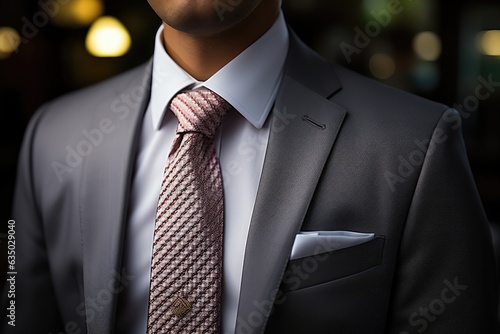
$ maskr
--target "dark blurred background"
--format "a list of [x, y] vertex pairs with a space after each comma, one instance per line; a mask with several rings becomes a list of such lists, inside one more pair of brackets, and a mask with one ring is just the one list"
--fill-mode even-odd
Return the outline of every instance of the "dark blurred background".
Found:
[[[482, 200], [489, 219], [494, 224], [500, 222], [500, 82], [500, 3], [496, 0], [469, 1], [421, 0], [357, 0], [345, 1], [323, 0], [284, 0], [283, 9], [290, 25], [307, 43], [330, 61], [339, 63], [382, 82], [455, 107], [463, 110], [464, 131], [469, 157]], [[0, 96], [1, 138], [0, 173], [2, 180], [0, 195], [0, 210], [3, 221], [0, 228], [0, 234], [5, 235], [10, 212], [18, 152], [24, 129], [30, 117], [41, 104], [62, 94], [102, 80], [146, 61], [152, 54], [155, 32], [161, 23], [145, 0], [18, 0], [0, 2]], [[486, 98], [478, 99], [475, 89], [489, 80], [499, 83], [481, 89], [481, 93], [492, 93]]]

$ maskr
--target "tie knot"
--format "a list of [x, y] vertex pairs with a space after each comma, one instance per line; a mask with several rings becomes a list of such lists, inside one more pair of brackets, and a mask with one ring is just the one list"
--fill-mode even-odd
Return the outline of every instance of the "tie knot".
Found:
[[171, 101], [170, 108], [177, 118], [179, 122], [177, 133], [192, 132], [196, 132], [201, 133], [210, 138], [214, 136], [217, 129], [221, 123], [227, 111], [231, 108], [230, 104], [217, 94], [210, 90], [198, 90], [179, 94]]

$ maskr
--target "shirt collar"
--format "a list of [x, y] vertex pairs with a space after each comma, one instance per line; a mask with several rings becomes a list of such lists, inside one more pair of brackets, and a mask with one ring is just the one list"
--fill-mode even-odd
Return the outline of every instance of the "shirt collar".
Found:
[[164, 27], [160, 27], [156, 35], [153, 65], [151, 99], [150, 103], [153, 126], [156, 130], [160, 129], [165, 112], [170, 101], [178, 92], [184, 89], [202, 86], [212, 90], [221, 96], [252, 124], [257, 128], [261, 128], [270, 112], [277, 94], [288, 49], [289, 39], [287, 27], [282, 12], [270, 29], [255, 42], [205, 82], [200, 82], [193, 78], [178, 65], [172, 59], [167, 53], [163, 45], [161, 35]]

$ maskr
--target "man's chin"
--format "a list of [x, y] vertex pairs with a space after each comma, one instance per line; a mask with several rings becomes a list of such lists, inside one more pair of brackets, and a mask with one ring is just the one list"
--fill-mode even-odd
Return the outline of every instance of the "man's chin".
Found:
[[241, 0], [230, 2], [219, 0], [148, 0], [153, 9], [167, 25], [177, 30], [187, 33], [206, 36], [219, 34], [233, 27], [243, 20], [252, 12], [259, 1], [249, 1]]
[[223, 31], [227, 26], [229, 22], [222, 22], [214, 9], [212, 3], [214, 2], [200, 1], [204, 3], [202, 7], [201, 5], [196, 6], [192, 5], [170, 7], [163, 10], [156, 10], [163, 22], [176, 30], [192, 34], [201, 34], [203, 35], [217, 33]]

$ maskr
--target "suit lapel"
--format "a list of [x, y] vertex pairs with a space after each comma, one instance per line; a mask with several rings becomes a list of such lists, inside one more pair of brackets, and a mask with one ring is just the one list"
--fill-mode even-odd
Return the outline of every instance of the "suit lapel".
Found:
[[[237, 332], [263, 332], [278, 290], [296, 234], [300, 228], [324, 165], [332, 148], [346, 112], [343, 108], [326, 99], [341, 88], [331, 68], [320, 58], [303, 45], [292, 32], [288, 57], [283, 80], [272, 115], [270, 137], [246, 247], [237, 324]], [[129, 279], [125, 268], [121, 268], [122, 246], [134, 159], [142, 118], [148, 102], [151, 77], [151, 63], [146, 68], [139, 69], [135, 78], [125, 90], [117, 93], [117, 98], [108, 108], [119, 116], [114, 124], [115, 128], [85, 161], [83, 166], [80, 193], [80, 208], [84, 271], [85, 312], [88, 333], [113, 332], [117, 297]], [[137, 96], [139, 91], [141, 99], [135, 103], [122, 103], [120, 96]], [[105, 168], [102, 161], [109, 161]]]
[[87, 158], [83, 166], [80, 193], [80, 209], [84, 272], [83, 280], [84, 284], [85, 310], [79, 312], [85, 312], [88, 333], [113, 333], [117, 296], [132, 277], [127, 276], [126, 268], [121, 268], [121, 258], [124, 229], [127, 214], [126, 210], [129, 198], [131, 179], [137, 140], [143, 115], [148, 102], [151, 77], [151, 63], [136, 70], [136, 74], [126, 88], [116, 94], [116, 99], [102, 108], [102, 118], [111, 120], [112, 132], [105, 135], [102, 142]]
[[346, 112], [343, 108], [331, 102], [326, 98], [339, 90], [340, 86], [331, 68], [321, 59], [302, 45], [292, 33], [289, 53], [285, 67], [285, 73], [272, 115], [270, 137], [246, 246], [236, 332], [253, 333], [263, 332], [287, 264], [295, 236], [299, 231], [324, 166], [335, 141]]

